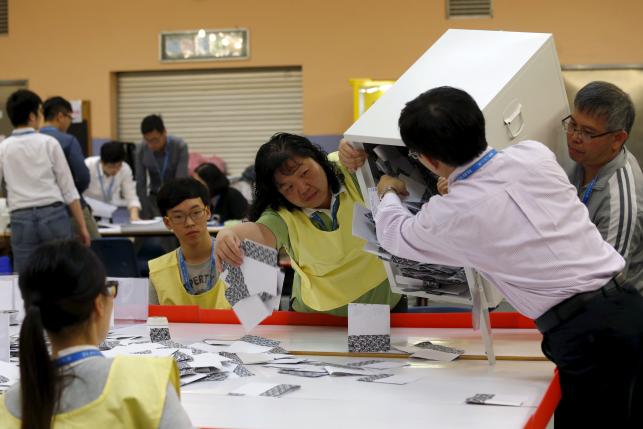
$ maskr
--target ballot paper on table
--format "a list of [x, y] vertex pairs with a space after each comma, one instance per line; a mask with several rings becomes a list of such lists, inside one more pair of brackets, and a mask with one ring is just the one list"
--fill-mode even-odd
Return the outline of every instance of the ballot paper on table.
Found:
[[287, 393], [291, 392], [300, 388], [299, 385], [267, 383], [257, 382], [251, 382], [246, 384], [245, 384], [230, 392], [229, 395], [236, 396], [258, 396], [279, 397]]
[[526, 399], [510, 395], [500, 395], [485, 393], [478, 393], [471, 397], [465, 399], [465, 403], [469, 404], [480, 405], [488, 405], [511, 406], [522, 406]]
[[410, 357], [431, 360], [442, 361], [446, 362], [455, 360], [456, 359], [465, 352], [464, 350], [432, 343], [428, 341], [424, 341], [413, 346], [400, 346], [396, 345], [395, 347], [406, 352], [411, 353]]
[[14, 364], [8, 362], [0, 361], [0, 392], [7, 390], [10, 386], [17, 382], [19, 378], [19, 368]]
[[278, 282], [283, 281], [277, 262], [278, 254], [276, 249], [248, 240], [244, 240], [241, 245], [244, 253], [244, 260], [240, 267], [235, 267], [223, 262], [224, 273], [220, 276], [227, 286], [225, 293], [226, 298], [235, 312], [246, 332], [251, 330], [272, 313], [273, 309], [278, 306], [282, 285]]
[[114, 315], [116, 319], [125, 320], [147, 320], [148, 316], [149, 282], [147, 278], [123, 278], [111, 277], [108, 279], [118, 281], [119, 285], [117, 297], [114, 302]]
[[24, 304], [18, 284], [18, 275], [7, 275], [0, 277], [0, 310], [11, 310], [16, 311], [10, 314], [10, 325], [15, 325], [21, 323], [25, 315]]
[[358, 379], [358, 381], [370, 382], [386, 384], [392, 384], [401, 385], [408, 384], [412, 382], [416, 381], [422, 377], [416, 375], [406, 374], [381, 374], [370, 375]]
[[6, 311], [0, 311], [0, 361], [9, 362], [10, 358], [10, 346], [9, 325], [9, 321], [10, 313]]
[[388, 305], [372, 304], [364, 304], [350, 303], [348, 307], [348, 348], [349, 352], [381, 352], [390, 350], [390, 308]]

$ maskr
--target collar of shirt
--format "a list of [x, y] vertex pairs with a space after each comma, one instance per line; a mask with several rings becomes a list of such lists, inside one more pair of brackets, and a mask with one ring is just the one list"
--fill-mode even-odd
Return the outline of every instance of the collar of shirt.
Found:
[[[488, 152], [492, 150], [493, 147], [487, 146], [483, 152], [477, 157], [468, 163], [462, 166], [457, 167], [448, 177], [448, 186], [451, 187], [455, 183], [456, 179], [461, 173], [465, 171], [474, 164], [480, 159], [484, 157]], [[482, 165], [481, 169], [485, 167], [487, 165]]]
[[16, 136], [25, 135], [23, 134], [28, 134], [36, 132], [37, 131], [33, 128], [29, 127], [23, 127], [25, 128], [20, 128], [14, 129], [11, 135]]
[[337, 193], [333, 193], [331, 197], [330, 205], [328, 209], [322, 208], [302, 208], [302, 211], [310, 218], [314, 213], [319, 212], [323, 213], [332, 218], [332, 214], [330, 208], [331, 206], [332, 208], [334, 203], [341, 193], [346, 192], [345, 186], [342, 183], [339, 190]]

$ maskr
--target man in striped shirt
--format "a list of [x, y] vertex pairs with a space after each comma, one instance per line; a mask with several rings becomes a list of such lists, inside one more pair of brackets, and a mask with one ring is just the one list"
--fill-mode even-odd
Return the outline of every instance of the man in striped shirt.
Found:
[[571, 182], [578, 190], [579, 197], [588, 209], [591, 220], [597, 227], [603, 238], [617, 250], [626, 260], [625, 274], [628, 282], [643, 292], [643, 174], [637, 160], [625, 146], [635, 118], [634, 107], [629, 95], [611, 83], [597, 81], [589, 83], [578, 92], [575, 98], [573, 113], [562, 121], [566, 131], [569, 155], [576, 163], [568, 174]]

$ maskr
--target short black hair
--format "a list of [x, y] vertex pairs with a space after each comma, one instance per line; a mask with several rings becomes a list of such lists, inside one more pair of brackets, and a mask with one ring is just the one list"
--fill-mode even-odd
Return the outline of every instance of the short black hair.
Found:
[[305, 137], [287, 133], [275, 133], [269, 141], [261, 146], [256, 154], [255, 163], [256, 180], [254, 190], [254, 198], [250, 210], [249, 219], [255, 222], [268, 207], [276, 211], [283, 207], [290, 211], [300, 209], [288, 201], [278, 190], [274, 176], [276, 171], [286, 175], [294, 174], [289, 168], [288, 161], [296, 157], [311, 158], [320, 165], [326, 174], [329, 187], [333, 193], [338, 192], [344, 180], [344, 176], [338, 166], [328, 160], [327, 154], [318, 146]]
[[11, 94], [7, 100], [6, 105], [6, 110], [13, 127], [23, 126], [29, 124], [29, 115], [33, 113], [37, 116], [39, 109], [42, 104], [41, 98], [35, 93], [29, 90], [24, 89], [20, 89]]
[[51, 97], [46, 100], [43, 105], [43, 114], [45, 119], [49, 121], [55, 118], [59, 114], [57, 113], [69, 114], [73, 111], [71, 103], [67, 100], [59, 96], [54, 96], [56, 97]]
[[405, 145], [409, 148], [453, 167], [462, 166], [472, 161], [484, 151], [487, 146], [484, 116], [473, 98], [465, 91], [451, 87], [443, 86], [425, 92], [406, 104], [400, 115], [399, 122], [400, 134]]
[[124, 148], [123, 143], [111, 141], [108, 141], [103, 144], [100, 149], [100, 158], [103, 163], [114, 164], [125, 160], [125, 152]]
[[141, 125], [141, 133], [144, 134], [155, 131], [161, 133], [165, 131], [164, 123], [161, 116], [156, 114], [152, 114], [147, 116], [142, 120]]
[[594, 117], [604, 119], [608, 130], [625, 130], [629, 135], [635, 120], [635, 108], [630, 96], [621, 89], [612, 83], [601, 81], [595, 81], [589, 83], [579, 90], [574, 99], [574, 106], [576, 110]]
[[228, 189], [230, 184], [229, 180], [213, 163], [202, 163], [194, 171], [206, 184], [210, 193], [210, 198], [212, 198]]
[[160, 189], [157, 196], [157, 204], [162, 216], [166, 216], [168, 211], [180, 204], [187, 199], [200, 198], [207, 208], [209, 205], [209, 192], [205, 185], [193, 178], [179, 178], [165, 183]]

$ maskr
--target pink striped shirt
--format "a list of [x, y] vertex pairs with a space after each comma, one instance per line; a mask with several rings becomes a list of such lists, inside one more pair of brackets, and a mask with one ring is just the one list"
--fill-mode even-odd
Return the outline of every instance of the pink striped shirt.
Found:
[[449, 176], [449, 194], [432, 198], [415, 217], [408, 212], [394, 193], [386, 194], [379, 205], [375, 218], [378, 238], [382, 247], [393, 254], [421, 262], [472, 267], [493, 284], [520, 313], [535, 319], [553, 306], [571, 296], [600, 288], [624, 268], [625, 261], [601, 236], [589, 218], [588, 213], [552, 152], [538, 141], [524, 141], [503, 150], [468, 178], [457, 181], [453, 180], [484, 154], [469, 164], [458, 168]]

